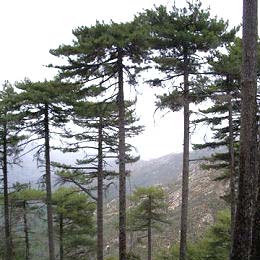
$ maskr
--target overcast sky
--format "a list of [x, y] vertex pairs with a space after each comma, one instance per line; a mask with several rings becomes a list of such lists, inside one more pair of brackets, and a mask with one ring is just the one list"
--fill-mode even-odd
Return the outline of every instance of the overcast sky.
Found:
[[[74, 28], [84, 25], [88, 26], [94, 24], [98, 20], [121, 22], [131, 20], [134, 14], [146, 8], [151, 8], [155, 5], [163, 4], [169, 7], [173, 5], [174, 1], [166, 0], [97, 0], [93, 1], [83, 0], [5, 0], [0, 2], [0, 33], [1, 37], [0, 46], [0, 83], [2, 84], [4, 80], [8, 80], [13, 83], [28, 77], [32, 80], [37, 80], [50, 79], [56, 74], [53, 69], [46, 68], [43, 66], [58, 61], [48, 53], [51, 48], [56, 48], [61, 44], [71, 42], [73, 38], [71, 33]], [[153, 115], [154, 107], [153, 108], [154, 98], [153, 93], [145, 84], [144, 88], [139, 88], [140, 94], [138, 100], [137, 111], [141, 118], [141, 122], [146, 125], [146, 131], [140, 136], [134, 139], [134, 145], [136, 145], [141, 155], [141, 159], [148, 159], [158, 157], [173, 152], [180, 152], [182, 148], [182, 113], [177, 113], [173, 114], [169, 113], [162, 118], [162, 114]], [[242, 0], [202, 0], [203, 6], [206, 7], [210, 6], [212, 15], [216, 15], [225, 19], [229, 19], [231, 26], [239, 24], [242, 20]], [[196, 142], [204, 135], [205, 129], [198, 131], [192, 138], [192, 142]], [[176, 6], [182, 6], [185, 4], [185, 0], [176, 0]]]

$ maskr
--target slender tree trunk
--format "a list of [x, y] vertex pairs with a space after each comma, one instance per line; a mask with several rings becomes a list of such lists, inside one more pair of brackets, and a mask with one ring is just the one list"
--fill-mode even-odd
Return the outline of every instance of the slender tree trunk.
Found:
[[10, 217], [9, 210], [9, 200], [8, 189], [7, 160], [7, 127], [6, 123], [4, 123], [3, 128], [4, 132], [3, 137], [3, 165], [2, 165], [4, 193], [4, 215], [5, 235], [5, 259], [7, 260], [11, 260], [12, 258], [12, 246], [11, 237], [10, 220], [9, 215]]
[[45, 169], [46, 189], [46, 195], [47, 213], [48, 233], [49, 256], [49, 260], [55, 260], [54, 243], [54, 239], [53, 220], [52, 199], [51, 177], [50, 158], [50, 149], [49, 122], [49, 111], [48, 104], [45, 104], [45, 116], [44, 120], [45, 146]]
[[251, 252], [252, 238], [252, 225], [253, 211], [256, 193], [255, 191], [257, 180], [256, 158], [257, 152], [256, 99], [257, 82], [256, 65], [257, 26], [257, 0], [243, 0], [243, 48], [242, 71], [242, 78], [241, 123], [240, 146], [240, 166], [238, 202], [237, 207], [232, 246], [231, 260], [248, 260]]
[[26, 201], [23, 201], [23, 215], [24, 227], [25, 243], [25, 259], [28, 260], [29, 260], [30, 249], [29, 238], [29, 231], [27, 218], [27, 214]]
[[187, 232], [188, 210], [188, 203], [189, 181], [189, 114], [190, 116], [189, 109], [189, 85], [188, 78], [189, 74], [188, 69], [188, 61], [187, 54], [184, 54], [184, 133], [183, 156], [183, 162], [182, 185], [182, 196], [181, 219], [181, 223], [180, 246], [180, 255], [179, 260], [187, 260]]
[[252, 233], [252, 247], [251, 256], [250, 260], [259, 260], [260, 258], [260, 195], [259, 188], [260, 182], [260, 178], [258, 175], [258, 192], [256, 205], [256, 209], [254, 215], [254, 219]]
[[98, 141], [98, 174], [97, 193], [97, 260], [103, 260], [103, 122], [102, 117], [101, 115], [99, 120]]
[[236, 198], [235, 179], [235, 169], [234, 150], [234, 146], [233, 127], [233, 119], [232, 117], [233, 113], [232, 98], [231, 94], [229, 94], [228, 103], [228, 111], [229, 131], [229, 147], [230, 167], [230, 184], [231, 204], [231, 234], [233, 234], [234, 225], [236, 206]]
[[149, 210], [148, 208], [149, 212], [148, 227], [148, 258], [146, 259], [151, 260], [152, 260], [152, 232], [151, 227], [152, 229], [151, 224], [151, 202], [152, 204], [151, 200], [151, 196], [150, 194], [148, 198], [149, 200]]
[[250, 260], [256, 260], [260, 259], [260, 168], [259, 170], [260, 163], [259, 158], [260, 160], [260, 134], [259, 115], [259, 106], [258, 108], [258, 127], [257, 125], [258, 130], [258, 134], [257, 151], [257, 164], [258, 176], [257, 191], [256, 202], [255, 207], [253, 224], [252, 233], [252, 245], [251, 256]]
[[64, 253], [63, 238], [64, 234], [63, 225], [63, 214], [60, 214], [59, 217], [59, 232], [60, 248], [60, 260], [63, 260]]
[[117, 61], [118, 69], [118, 95], [117, 100], [119, 116], [118, 120], [119, 128], [119, 260], [126, 260], [126, 182], [125, 159], [125, 107], [124, 100], [123, 77], [123, 62], [122, 51], [119, 47], [118, 52], [118, 63]]

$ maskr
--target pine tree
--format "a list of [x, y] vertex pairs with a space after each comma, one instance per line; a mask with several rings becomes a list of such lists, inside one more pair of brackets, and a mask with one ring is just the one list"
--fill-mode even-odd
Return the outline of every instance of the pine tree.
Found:
[[[239, 189], [238, 200], [235, 223], [233, 237], [233, 242], [231, 256], [231, 260], [245, 259], [249, 259], [252, 245], [252, 230], [253, 208], [255, 204], [257, 176], [257, 162], [256, 158], [257, 154], [257, 127], [256, 108], [257, 78], [257, 7], [257, 0], [245, 0], [243, 3], [243, 44], [242, 67], [241, 106], [241, 123], [240, 146]], [[253, 258], [255, 252], [253, 248]]]
[[[59, 171], [60, 182], [64, 183], [69, 182], [75, 185], [90, 196], [97, 201], [97, 255], [99, 259], [103, 257], [103, 190], [108, 188], [111, 184], [114, 178], [119, 175], [115, 171], [106, 169], [105, 165], [110, 163], [108, 160], [118, 158], [118, 124], [117, 107], [115, 102], [95, 102], [79, 101], [74, 107], [73, 122], [82, 129], [75, 133], [69, 133], [65, 136], [69, 139], [75, 138], [75, 142], [70, 140], [63, 152], [82, 152], [86, 154], [85, 158], [77, 161], [77, 166], [67, 165], [55, 165], [67, 169], [64, 171]], [[126, 102], [126, 135], [129, 137], [138, 133], [142, 130], [142, 127], [134, 124], [137, 120], [134, 115], [134, 111], [131, 107], [133, 102]], [[126, 162], [134, 160], [129, 153], [132, 147], [127, 144], [127, 158]]]
[[12, 245], [11, 230], [10, 225], [9, 198], [8, 175], [8, 165], [11, 163], [16, 163], [18, 154], [21, 150], [18, 145], [25, 137], [20, 133], [21, 121], [21, 116], [19, 112], [19, 105], [17, 99], [17, 94], [12, 86], [9, 82], [4, 82], [3, 89], [0, 93], [0, 138], [1, 136], [0, 147], [1, 156], [0, 158], [3, 177], [4, 211], [5, 235], [5, 260], [13, 259]]
[[150, 260], [152, 259], [152, 229], [159, 229], [158, 224], [166, 223], [170, 224], [167, 220], [167, 209], [168, 209], [165, 191], [160, 187], [150, 187], [146, 188], [139, 188], [134, 191], [130, 198], [133, 204], [129, 210], [129, 227], [132, 231], [147, 232], [147, 259]]
[[94, 222], [94, 212], [96, 208], [95, 203], [85, 194], [74, 188], [65, 188], [61, 187], [53, 193], [53, 203], [55, 206], [55, 217], [57, 225], [59, 241], [59, 260], [70, 259], [85, 259], [94, 255], [95, 249], [95, 242], [93, 238], [95, 233]]
[[169, 80], [174, 80], [180, 77], [184, 77], [181, 86], [171, 86], [169, 93], [158, 97], [159, 100], [157, 104], [161, 109], [165, 108], [169, 108], [173, 111], [177, 111], [184, 108], [184, 135], [183, 158], [183, 175], [181, 228], [180, 251], [180, 260], [186, 259], [188, 200], [189, 159], [189, 122], [190, 114], [189, 105], [194, 99], [194, 95], [195, 89], [190, 89], [194, 84], [194, 78], [199, 75], [206, 73], [203, 69], [207, 63], [206, 56], [215, 49], [233, 38], [236, 31], [235, 27], [232, 31], [227, 32], [228, 23], [216, 18], [210, 18], [209, 10], [203, 10], [199, 1], [195, 1], [194, 3], [188, 2], [188, 8], [178, 9], [175, 5], [169, 13], [165, 6], [160, 6], [154, 10], [148, 10], [142, 15], [140, 19], [151, 25], [151, 47], [160, 53], [158, 55], [154, 54], [152, 58], [156, 63], [157, 68], [166, 75], [163, 79], [155, 79], [150, 81], [153, 85], [157, 85]]
[[62, 83], [58, 80], [39, 82], [32, 82], [27, 79], [23, 82], [17, 83], [17, 87], [21, 90], [20, 97], [23, 103], [22, 111], [25, 113], [23, 120], [27, 127], [27, 131], [31, 132], [31, 140], [43, 140], [43, 144], [39, 144], [34, 148], [38, 148], [37, 152], [39, 156], [44, 151], [44, 159], [43, 159], [45, 170], [44, 178], [46, 187], [46, 198], [47, 210], [48, 230], [49, 254], [49, 260], [55, 260], [54, 243], [54, 236], [52, 214], [52, 203], [51, 165], [50, 152], [51, 148], [50, 144], [51, 134], [55, 127], [61, 129], [64, 124], [68, 122], [70, 109], [67, 104], [73, 100], [75, 92], [77, 92], [77, 86], [67, 83]]
[[[93, 83], [85, 90], [90, 92], [99, 85], [101, 92], [105, 90], [111, 97], [116, 97], [118, 113], [118, 124], [119, 132], [118, 136], [119, 142], [119, 153], [118, 157], [119, 161], [119, 260], [126, 260], [126, 173], [125, 164], [126, 156], [125, 152], [126, 148], [125, 137], [125, 110], [124, 83], [136, 84], [136, 77], [142, 68], [141, 63], [146, 55], [144, 41], [146, 36], [143, 32], [142, 28], [138, 23], [132, 22], [121, 24], [114, 23], [106, 24], [97, 22], [93, 27], [80, 27], [72, 33], [77, 38], [73, 46], [62, 46], [56, 50], [52, 50], [51, 53], [57, 56], [64, 56], [68, 58], [68, 65], [60, 66], [55, 66], [61, 69], [61, 77], [71, 78], [82, 83]], [[124, 79], [124, 71], [128, 77]]]
[[227, 46], [227, 53], [225, 54], [220, 53], [216, 56], [215, 61], [211, 61], [211, 70], [214, 75], [213, 81], [208, 80], [210, 86], [204, 87], [204, 94], [209, 97], [213, 104], [209, 108], [199, 111], [203, 114], [201, 118], [194, 120], [195, 123], [205, 123], [211, 126], [211, 130], [213, 130], [213, 141], [198, 145], [194, 145], [194, 149], [214, 148], [212, 149], [225, 146], [228, 148], [228, 152], [216, 152], [209, 160], [210, 165], [207, 162], [206, 168], [224, 169], [224, 175], [217, 179], [230, 179], [230, 193], [226, 196], [231, 204], [231, 222], [233, 227], [236, 206], [237, 188], [238, 157], [239, 153], [238, 150], [239, 146], [238, 142], [239, 138], [241, 101], [240, 94], [240, 86], [241, 82], [240, 69], [242, 57], [242, 52], [241, 39], [237, 38], [233, 43]]
[[[65, 171], [60, 171], [58, 174], [63, 183], [70, 182], [77, 186], [89, 195], [97, 202], [97, 259], [103, 259], [103, 191], [105, 187], [110, 185], [112, 178], [116, 176], [114, 171], [104, 169], [107, 158], [111, 158], [116, 157], [116, 148], [118, 144], [117, 139], [117, 127], [116, 129], [117, 119], [116, 106], [112, 103], [99, 103], [80, 101], [74, 107], [74, 119], [73, 121], [76, 125], [81, 127], [81, 130], [76, 133], [71, 133], [65, 136], [69, 138], [75, 137], [75, 142], [71, 141], [65, 151], [82, 152], [86, 152], [86, 158], [77, 161], [78, 166], [74, 167], [68, 165], [64, 167], [68, 169], [73, 168], [71, 172]], [[109, 181], [104, 183], [104, 180], [108, 180]], [[95, 181], [97, 178], [97, 185]], [[92, 195], [94, 191], [96, 194]]]
[[[22, 220], [24, 240], [23, 246], [24, 244], [24, 249], [22, 253], [22, 257], [27, 260], [31, 259], [30, 250], [31, 245], [30, 240], [30, 225], [28, 217], [29, 213], [31, 213], [35, 214], [35, 212], [33, 213], [32, 209], [32, 205], [33, 205], [37, 202], [43, 202], [45, 196], [44, 192], [40, 190], [32, 189], [29, 184], [25, 184], [15, 183], [12, 188], [13, 190], [10, 196], [10, 204], [12, 208], [13, 206], [12, 214], [13, 218], [19, 219], [23, 219]], [[15, 248], [15, 245], [13, 245], [13, 249], [14, 251], [19, 250]], [[34, 210], [39, 207], [34, 208]], [[19, 233], [18, 236], [19, 238]]]

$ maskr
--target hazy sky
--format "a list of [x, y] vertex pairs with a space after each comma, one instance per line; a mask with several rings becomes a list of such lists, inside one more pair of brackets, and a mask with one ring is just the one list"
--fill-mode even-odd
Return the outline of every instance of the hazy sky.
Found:
[[[168, 0], [99, 0], [91, 1], [85, 0], [10, 0], [6, 1], [0, 1], [0, 33], [1, 37], [0, 46], [0, 84], [5, 80], [12, 82], [21, 80], [28, 76], [31, 80], [42, 80], [46, 78], [50, 79], [56, 74], [53, 69], [45, 68], [44, 65], [57, 62], [56, 58], [49, 54], [49, 49], [56, 48], [61, 44], [66, 43], [70, 43], [73, 38], [71, 31], [78, 26], [94, 24], [98, 20], [108, 21], [111, 19], [116, 22], [126, 21], [131, 19], [133, 15], [145, 8], [150, 8], [154, 5], [164, 4], [170, 7], [175, 2]], [[140, 94], [138, 100], [137, 111], [141, 118], [141, 122], [146, 125], [146, 131], [140, 136], [134, 139], [134, 145], [136, 145], [143, 159], [155, 158], [173, 152], [180, 152], [182, 148], [182, 113], [177, 113], [173, 114], [169, 113], [162, 118], [162, 114], [157, 114], [154, 119], [153, 114], [154, 109], [153, 105], [154, 101], [153, 91], [148, 89], [147, 84], [143, 88], [139, 88]], [[216, 15], [225, 19], [229, 19], [231, 25], [236, 25], [242, 22], [242, 0], [202, 0], [203, 6], [206, 7], [210, 6], [212, 15]], [[203, 136], [205, 131], [201, 129], [197, 131], [192, 140], [193, 143]], [[182, 6], [186, 2], [183, 0], [175, 0], [177, 6]]]

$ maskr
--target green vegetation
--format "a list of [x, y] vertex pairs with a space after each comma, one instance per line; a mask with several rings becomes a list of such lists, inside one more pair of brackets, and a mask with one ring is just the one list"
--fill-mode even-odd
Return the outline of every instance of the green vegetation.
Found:
[[[210, 9], [203, 9], [200, 0], [188, 1], [184, 8], [159, 6], [136, 15], [133, 20], [122, 23], [96, 21], [92, 26], [80, 26], [73, 31], [74, 40], [68, 45], [62, 45], [49, 51], [55, 56], [63, 59], [58, 65], [52, 64], [48, 66], [59, 70], [54, 80], [32, 81], [28, 79], [18, 82], [13, 86], [6, 80], [0, 93], [0, 128], [1, 202], [0, 228], [3, 234], [0, 246], [0, 257], [5, 260], [32, 259], [67, 260], [74, 259], [121, 260], [160, 259], [199, 260], [208, 259], [255, 260], [260, 258], [260, 206], [258, 148], [259, 144], [258, 129], [259, 113], [257, 107], [259, 60], [257, 56], [259, 48], [257, 36], [257, 15], [256, 0], [245, 1], [243, 39], [235, 37], [239, 27], [229, 29], [228, 22], [211, 16]], [[138, 96], [130, 87], [141, 88], [141, 76], [147, 84], [160, 88], [156, 103], [157, 109], [175, 112], [183, 109], [183, 150], [181, 166], [172, 165], [182, 172], [181, 182], [176, 175], [173, 183], [161, 186], [163, 174], [170, 176], [173, 171], [171, 166], [164, 170], [159, 169], [156, 177], [152, 177], [154, 167], [145, 169], [141, 174], [145, 175], [144, 187], [136, 187], [127, 199], [127, 176], [131, 180], [131, 166], [127, 167], [128, 163], [134, 163], [140, 158], [130, 139], [142, 132], [143, 127], [139, 125], [135, 109]], [[222, 150], [209, 158], [202, 165], [190, 163], [190, 152], [191, 116], [195, 125], [206, 123], [211, 126], [213, 137], [211, 141], [194, 145], [195, 149], [227, 147], [228, 151]], [[43, 174], [39, 184], [17, 183], [11, 186], [9, 178], [11, 166], [15, 164], [22, 166], [25, 154], [34, 163], [33, 158], [37, 163], [37, 169]], [[110, 195], [114, 200], [108, 200], [105, 196], [115, 183], [118, 188], [118, 196]], [[54, 150], [62, 154], [62, 162], [53, 161]], [[215, 212], [228, 206], [230, 211]], [[220, 195], [229, 204], [220, 203]], [[158, 186], [150, 186], [156, 178]], [[144, 71], [155, 72], [154, 77]]]

